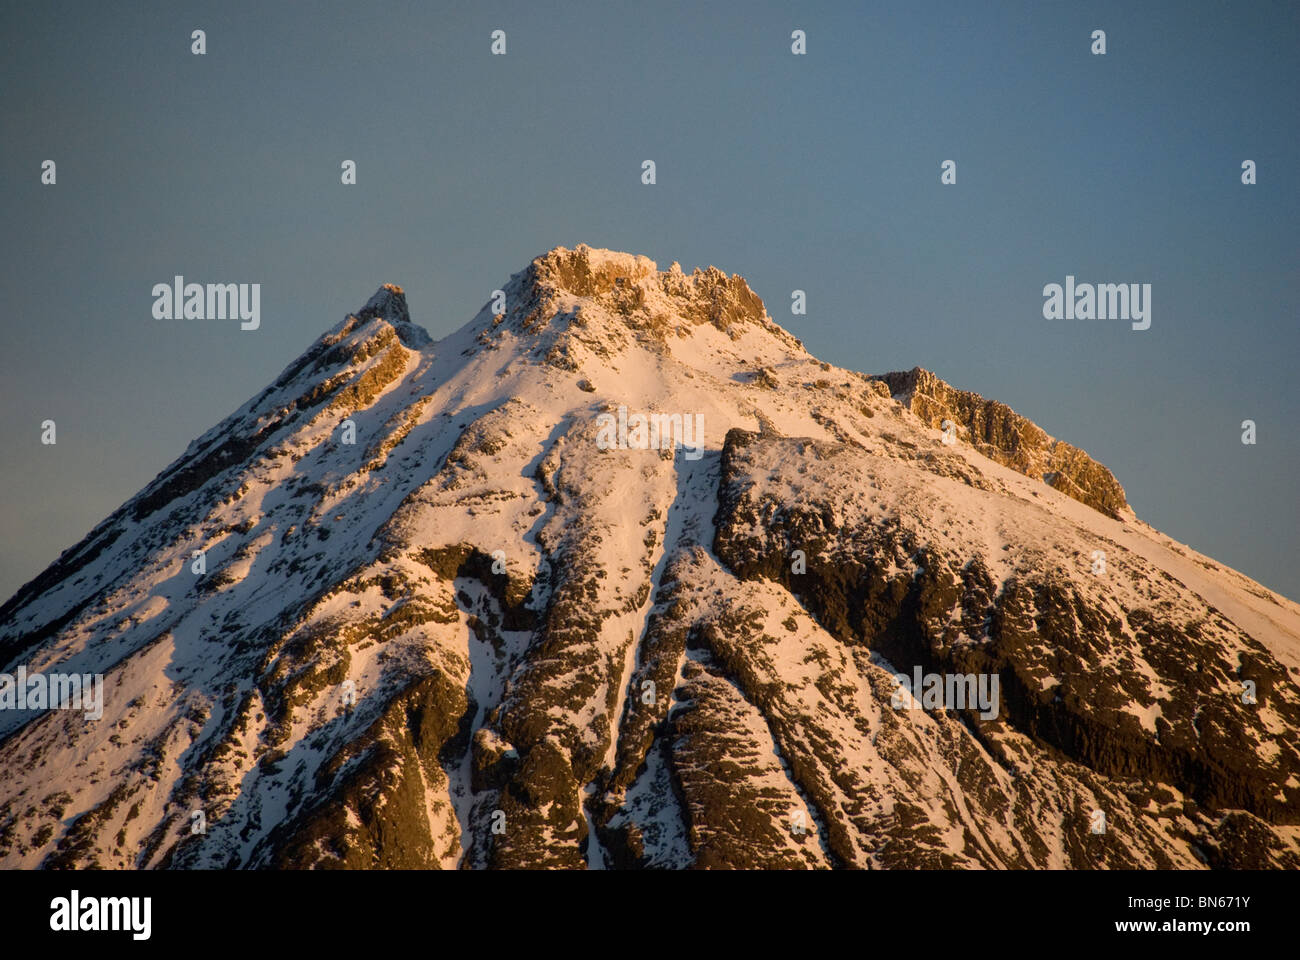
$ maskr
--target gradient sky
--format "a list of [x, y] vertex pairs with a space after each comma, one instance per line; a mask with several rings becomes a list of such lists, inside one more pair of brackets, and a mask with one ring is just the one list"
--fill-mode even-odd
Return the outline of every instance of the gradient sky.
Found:
[[[7, 4], [0, 11], [0, 279], [4, 293], [0, 366], [0, 594], [5, 598], [149, 481], [199, 435], [259, 391], [317, 337], [389, 280], [405, 286], [414, 319], [440, 338], [469, 320], [507, 278], [549, 247], [586, 243], [743, 274], [777, 320], [823, 360], [871, 373], [924, 365], [954, 385], [1004, 402], [1112, 468], [1142, 520], [1294, 598], [1299, 598], [1300, 394], [1293, 369], [1300, 354], [1300, 5], [1293, 3], [958, 3], [411, 3]], [[243, 333], [233, 321], [154, 321], [151, 287], [178, 274], [197, 282], [261, 282], [262, 329]], [[1072, 274], [1086, 282], [1151, 282], [1152, 328], [1134, 333], [1124, 321], [1044, 321], [1041, 289]], [[790, 316], [790, 290], [807, 290], [808, 315]], [[940, 185], [940, 162], [958, 161], [958, 185]], [[40, 445], [40, 422], [57, 420], [58, 445]], [[491, 57], [489, 34], [507, 31], [508, 55]], [[342, 160], [358, 162], [358, 185], [340, 185]], [[1109, 53], [1091, 56], [1089, 34], [1104, 28]], [[790, 32], [807, 31], [808, 55], [791, 55]], [[1258, 185], [1240, 184], [1242, 160], [1258, 163]], [[207, 55], [189, 53], [194, 28], [207, 31]], [[40, 185], [44, 159], [57, 161], [57, 186]], [[640, 184], [642, 160], [656, 160], [658, 184]], [[1245, 418], [1257, 421], [1258, 445], [1239, 442]]]

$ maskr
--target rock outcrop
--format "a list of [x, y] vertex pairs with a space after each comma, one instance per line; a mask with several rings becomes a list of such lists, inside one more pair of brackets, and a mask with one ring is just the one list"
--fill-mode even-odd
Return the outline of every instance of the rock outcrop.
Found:
[[987, 399], [975, 393], [954, 388], [929, 371], [916, 367], [909, 371], [880, 374], [873, 378], [886, 384], [892, 395], [930, 427], [941, 428], [945, 420], [955, 424], [957, 437], [972, 444], [980, 453], [1026, 475], [1037, 478], [1077, 500], [1117, 520], [1133, 517], [1120, 484], [1109, 470], [1076, 447], [1056, 439], [1002, 403]]

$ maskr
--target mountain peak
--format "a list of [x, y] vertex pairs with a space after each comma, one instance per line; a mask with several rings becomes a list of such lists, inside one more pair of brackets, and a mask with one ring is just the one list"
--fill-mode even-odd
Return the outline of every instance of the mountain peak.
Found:
[[558, 246], [537, 257], [531, 262], [529, 270], [535, 282], [544, 283], [580, 296], [592, 296], [611, 291], [616, 287], [657, 274], [657, 263], [648, 257], [579, 244], [573, 250]]
[[635, 342], [682, 346], [700, 336], [710, 337], [709, 328], [724, 335], [709, 350], [724, 349], [751, 334], [758, 336], [745, 349], [787, 358], [806, 356], [802, 343], [770, 319], [761, 299], [738, 274], [730, 275], [713, 266], [686, 274], [676, 262], [665, 272], [649, 257], [580, 244], [575, 248], [556, 247], [537, 257], [504, 287], [504, 311], [496, 301], [476, 317], [479, 344], [487, 344], [509, 335], [527, 337], [550, 362], [576, 369], [572, 351], [588, 349], [603, 357], [619, 353]]
[[[768, 318], [763, 302], [739, 274], [728, 274], [713, 265], [686, 275], [676, 261], [668, 271], [659, 271], [656, 261], [644, 256], [579, 244], [575, 249], [556, 247], [534, 259], [525, 273], [525, 284], [553, 295], [567, 294], [580, 298], [602, 300], [615, 306], [623, 313], [669, 306], [683, 308], [685, 318], [693, 323], [710, 322], [724, 330], [734, 322], [743, 321], [775, 326]], [[677, 302], [657, 304], [651, 301], [665, 297]]]
[[[771, 319], [743, 279], [717, 269], [660, 271], [651, 259], [583, 246], [543, 253], [435, 349], [416, 349], [403, 290], [387, 284], [0, 609], [0, 867], [96, 868], [1035, 867], [1299, 866], [1300, 607], [1137, 522], [1116, 522], [1123, 496], [1106, 471], [1003, 406], [951, 388], [923, 369], [873, 378], [815, 359]], [[17, 666], [32, 674], [108, 678], [100, 716], [14, 703]], [[898, 699], [899, 679], [923, 674], [978, 681], [957, 703]], [[1090, 834], [1090, 811], [1103, 809], [1119, 843]], [[1259, 686], [1258, 705], [1234, 695], [1246, 680]], [[808, 833], [788, 829], [795, 810]]]
[[380, 317], [393, 323], [410, 323], [409, 311], [403, 288], [396, 284], [384, 283], [356, 315], [362, 321]]
[[354, 330], [360, 325], [372, 320], [381, 320], [391, 324], [398, 338], [408, 348], [419, 349], [432, 343], [432, 338], [422, 326], [411, 322], [408, 306], [403, 288], [397, 284], [384, 283], [361, 309], [347, 318], [342, 326], [335, 329], [335, 338], [342, 337]]

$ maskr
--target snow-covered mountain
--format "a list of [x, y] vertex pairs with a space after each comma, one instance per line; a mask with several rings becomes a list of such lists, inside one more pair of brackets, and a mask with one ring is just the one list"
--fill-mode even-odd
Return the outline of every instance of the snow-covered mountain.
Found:
[[[869, 377], [820, 362], [771, 320], [743, 279], [583, 246], [538, 257], [458, 332], [436, 343], [410, 319], [402, 289], [388, 284], [0, 609], [0, 672], [104, 674], [103, 716], [0, 709], [0, 865], [11, 867], [1300, 867], [1300, 607], [1140, 523], [1108, 470], [1002, 406], [952, 388], [924, 370]], [[996, 677], [997, 710], [943, 709], [900, 691], [894, 675]], [[651, 442], [680, 427], [682, 444]]]

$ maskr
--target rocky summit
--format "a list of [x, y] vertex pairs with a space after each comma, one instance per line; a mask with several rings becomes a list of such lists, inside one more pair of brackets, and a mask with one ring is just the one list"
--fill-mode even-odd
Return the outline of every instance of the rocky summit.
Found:
[[[402, 288], [387, 284], [0, 608], [0, 698], [6, 676], [103, 675], [102, 717], [38, 704], [0, 712], [0, 866], [58, 868], [1300, 868], [1300, 607], [1140, 522], [1107, 468], [1002, 405], [952, 387], [922, 369], [873, 377], [822, 363], [774, 322], [742, 277], [581, 246], [539, 256], [456, 333], [435, 342], [411, 318]], [[674, 432], [682, 422], [702, 426], [691, 454]]]

